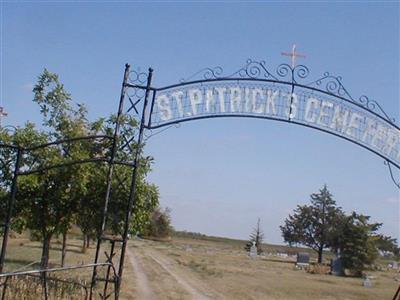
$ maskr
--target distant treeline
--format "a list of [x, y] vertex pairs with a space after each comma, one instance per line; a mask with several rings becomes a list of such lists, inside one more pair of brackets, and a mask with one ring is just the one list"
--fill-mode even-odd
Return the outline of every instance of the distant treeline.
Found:
[[[217, 242], [222, 243], [227, 243], [231, 245], [234, 245], [242, 249], [247, 242], [247, 240], [235, 239], [224, 237], [209, 236], [198, 232], [182, 231], [177, 231], [175, 230], [172, 234], [173, 237], [187, 238], [201, 240]], [[292, 247], [284, 245], [279, 245], [269, 244], [263, 243], [263, 248], [265, 253], [270, 253], [274, 254], [279, 253], [285, 253], [289, 255], [294, 255], [300, 252], [308, 252], [311, 256], [315, 256], [312, 250], [307, 248], [299, 247]]]

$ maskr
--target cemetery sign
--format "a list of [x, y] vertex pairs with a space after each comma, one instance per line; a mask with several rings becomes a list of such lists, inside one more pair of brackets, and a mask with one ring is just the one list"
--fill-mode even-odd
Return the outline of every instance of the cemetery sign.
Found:
[[273, 72], [268, 70], [265, 62], [248, 60], [242, 68], [230, 75], [223, 75], [223, 71], [220, 67], [204, 69], [180, 83], [159, 88], [151, 88], [153, 94], [145, 126], [149, 129], [154, 129], [178, 123], [194, 120], [221, 117], [243, 117], [267, 119], [291, 123], [316, 129], [336, 136], [356, 144], [374, 153], [384, 159], [387, 164], [400, 168], [400, 128], [395, 124], [395, 120], [388, 115], [376, 101], [364, 96], [357, 98], [352, 97], [342, 83], [342, 78], [326, 73], [316, 80], [308, 81], [309, 71], [306, 66], [282, 64]]

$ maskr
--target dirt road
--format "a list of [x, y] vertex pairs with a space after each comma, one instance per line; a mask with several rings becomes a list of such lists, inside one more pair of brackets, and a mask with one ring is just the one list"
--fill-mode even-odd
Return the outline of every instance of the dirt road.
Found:
[[128, 248], [127, 253], [131, 265], [135, 275], [137, 291], [137, 299], [157, 300], [158, 298], [149, 284], [148, 279], [143, 269], [142, 265], [138, 260], [138, 259], [134, 253]]
[[[151, 300], [156, 299], [185, 299], [208, 300], [221, 298], [216, 296], [216, 292], [211, 291], [209, 287], [194, 279], [187, 276], [179, 269], [179, 265], [172, 259], [155, 249], [147, 249], [143, 251], [138, 248], [131, 247], [127, 253], [135, 275], [137, 295], [136, 299], [147, 299]], [[161, 278], [153, 278], [160, 277], [161, 273], [163, 282], [169, 281], [170, 286], [163, 284], [163, 290], [161, 294], [159, 289], [155, 285], [159, 287]]]

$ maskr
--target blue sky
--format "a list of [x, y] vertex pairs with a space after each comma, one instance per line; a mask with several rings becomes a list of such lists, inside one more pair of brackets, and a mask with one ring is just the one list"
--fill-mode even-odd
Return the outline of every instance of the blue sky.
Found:
[[[228, 73], [241, 67], [248, 58], [264, 60], [273, 68], [289, 59], [280, 55], [281, 51], [290, 51], [292, 43], [297, 43], [298, 51], [308, 56], [300, 61], [311, 69], [310, 78], [316, 78], [326, 71], [342, 76], [344, 85], [356, 97], [365, 94], [378, 101], [390, 114], [399, 119], [399, 4], [395, 2], [338, 2], [334, 3], [314, 2], [246, 2], [194, 2], [190, 3], [174, 2], [69, 2], [1, 1], [1, 102], [9, 114], [1, 123], [17, 125], [29, 120], [40, 123], [39, 109], [32, 103], [32, 86], [44, 67], [58, 74], [75, 100], [87, 104], [92, 119], [116, 112], [125, 62], [144, 71], [150, 66], [154, 68], [154, 82], [156, 86], [175, 83], [204, 67], [221, 66]], [[382, 159], [355, 145], [311, 129], [278, 122], [240, 118], [188, 122], [155, 136], [148, 141], [146, 152], [155, 157], [154, 169], [149, 179], [160, 187], [161, 204], [171, 208], [175, 228], [231, 237], [246, 238], [260, 216], [267, 242], [282, 243], [279, 226], [296, 205], [308, 203], [310, 194], [327, 184], [337, 203], [347, 211], [355, 210], [372, 216], [373, 220], [383, 222], [382, 232], [400, 238], [399, 217], [399, 192], [391, 181]]]

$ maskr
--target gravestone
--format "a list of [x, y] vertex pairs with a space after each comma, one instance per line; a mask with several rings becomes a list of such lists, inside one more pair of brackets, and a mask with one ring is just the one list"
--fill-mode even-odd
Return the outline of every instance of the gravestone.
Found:
[[257, 255], [257, 248], [254, 241], [253, 240], [253, 244], [250, 248], [250, 254], [249, 252], [250, 257], [256, 257]]
[[342, 261], [343, 260], [339, 257], [338, 257], [331, 260], [331, 274], [337, 276], [343, 276], [344, 274], [344, 269]]
[[309, 253], [305, 252], [299, 252], [298, 254], [297, 252], [297, 257], [296, 266], [300, 267], [304, 267], [309, 266], [310, 257]]
[[371, 279], [367, 276], [363, 281], [363, 285], [364, 287], [368, 287], [368, 288], [372, 287], [372, 283]]
[[289, 257], [288, 256], [288, 254], [286, 253], [281, 252], [277, 252], [277, 256], [285, 258]]
[[388, 268], [394, 269], [398, 269], [399, 268], [398, 263], [397, 261], [393, 261], [388, 264]]

